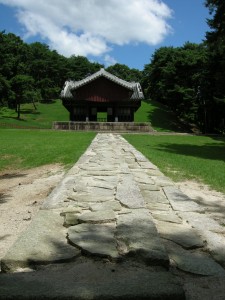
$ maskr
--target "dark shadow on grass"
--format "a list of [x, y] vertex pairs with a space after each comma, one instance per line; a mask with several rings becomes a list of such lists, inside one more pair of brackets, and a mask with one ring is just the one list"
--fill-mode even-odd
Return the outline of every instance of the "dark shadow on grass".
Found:
[[166, 143], [162, 144], [159, 144], [157, 148], [160, 151], [172, 153], [187, 156], [198, 157], [200, 158], [214, 160], [225, 161], [225, 144], [223, 143], [219, 144], [217, 143], [213, 143], [205, 145], [185, 144], [177, 144]]
[[155, 101], [144, 101], [148, 104], [150, 104], [154, 106], [154, 108], [146, 113], [149, 121], [152, 125], [154, 127], [158, 128], [162, 131], [186, 132], [191, 132], [190, 127], [180, 122], [176, 116], [167, 106], [163, 105], [162, 104]]
[[27, 120], [20, 118], [19, 117], [19, 120], [17, 116], [10, 116], [12, 117], [8, 116], [3, 116], [0, 118], [7, 119], [12, 119], [22, 122], [27, 122]]
[[40, 114], [40, 112], [33, 109], [22, 109], [21, 112], [21, 114], [25, 114], [38, 115]]

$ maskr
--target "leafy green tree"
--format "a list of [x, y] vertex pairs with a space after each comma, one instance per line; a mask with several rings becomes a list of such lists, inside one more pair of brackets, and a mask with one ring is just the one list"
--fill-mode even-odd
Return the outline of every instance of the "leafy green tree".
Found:
[[92, 74], [100, 70], [103, 66], [103, 65], [96, 63], [91, 63], [87, 58], [82, 56], [78, 56], [72, 55], [71, 57], [67, 59], [67, 79], [76, 80], [74, 81], [80, 80], [86, 77], [87, 76]]
[[136, 69], [131, 69], [127, 66], [123, 64], [118, 64], [118, 63], [112, 66], [109, 66], [106, 70], [112, 74], [122, 79], [130, 82], [134, 81], [135, 82], [140, 82], [142, 78], [142, 72]]
[[215, 129], [221, 132], [225, 132], [225, 86], [224, 82], [225, 66], [225, 39], [224, 41], [225, 33], [225, 0], [206, 0], [205, 2], [206, 8], [207, 6], [212, 17], [207, 21], [211, 31], [206, 33], [206, 44], [208, 48], [209, 52], [208, 74], [208, 78], [204, 81], [208, 83], [204, 88], [205, 96], [205, 100], [207, 103], [208, 108], [207, 115], [207, 124], [210, 129]]
[[143, 77], [142, 82], [145, 93], [151, 98], [164, 104], [171, 108], [179, 117], [191, 122], [200, 122], [198, 112], [198, 99], [196, 98], [198, 87], [201, 84], [205, 66], [207, 59], [207, 50], [203, 44], [193, 44], [188, 42], [182, 47], [161, 47], [153, 54], [151, 63], [145, 66], [143, 73]]
[[7, 102], [9, 92], [10, 88], [10, 84], [8, 80], [2, 75], [0, 73], [0, 106], [4, 106]]
[[[12, 95], [12, 97], [15, 102], [15, 109], [17, 113], [17, 118], [20, 119], [20, 112], [21, 112], [20, 108], [22, 103], [30, 101], [27, 99], [30, 92], [33, 88], [34, 84], [34, 80], [31, 76], [25, 75], [17, 75], [11, 79]], [[32, 103], [34, 101], [32, 100], [31, 100]]]

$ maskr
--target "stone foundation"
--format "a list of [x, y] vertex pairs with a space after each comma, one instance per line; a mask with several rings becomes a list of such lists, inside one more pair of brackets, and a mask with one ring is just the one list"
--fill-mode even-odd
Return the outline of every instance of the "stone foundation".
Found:
[[124, 132], [154, 132], [154, 130], [151, 126], [150, 123], [145, 123], [123, 122], [76, 122], [68, 121], [66, 122], [53, 122], [53, 129], [58, 130], [65, 130], [86, 131], [104, 131], [109, 132], [107, 131]]

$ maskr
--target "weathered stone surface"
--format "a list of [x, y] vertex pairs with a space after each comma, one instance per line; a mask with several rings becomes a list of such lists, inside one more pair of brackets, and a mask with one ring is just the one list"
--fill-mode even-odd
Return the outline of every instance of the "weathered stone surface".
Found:
[[192, 212], [201, 212], [202, 210], [202, 209], [197, 203], [193, 201], [187, 196], [183, 193], [177, 188], [173, 186], [166, 186], [168, 187], [164, 187], [163, 189], [171, 205], [175, 211], [180, 211], [187, 212], [191, 211]]
[[112, 222], [116, 220], [116, 216], [113, 210], [104, 210], [106, 211], [102, 211], [88, 212], [84, 213], [79, 216], [78, 217], [79, 222], [88, 223], [105, 223]]
[[164, 211], [168, 211], [168, 213], [171, 209], [171, 208], [169, 204], [159, 203], [147, 203], [146, 206], [150, 211], [150, 212], [159, 211], [161, 211], [159, 210], [166, 212]]
[[64, 224], [62, 224], [66, 227], [78, 224], [78, 218], [76, 213], [73, 213], [69, 212], [65, 214], [64, 219]]
[[179, 215], [190, 224], [194, 227], [199, 230], [205, 231], [207, 230], [219, 233], [225, 233], [225, 228], [224, 226], [220, 226], [216, 221], [210, 218], [204, 214], [202, 214], [194, 212], [179, 212]]
[[98, 181], [94, 180], [96, 181], [92, 181], [88, 183], [88, 186], [93, 187], [95, 187], [105, 189], [113, 190], [115, 187], [115, 185], [107, 183], [107, 182], [99, 180]]
[[148, 185], [150, 184], [141, 184], [139, 183], [138, 185], [141, 191], [146, 191], [144, 190], [151, 191], [160, 191], [160, 187], [158, 185], [154, 184]]
[[67, 299], [76, 300], [107, 299], [122, 299], [126, 300], [143, 299], [185, 300], [185, 294], [178, 280], [168, 272], [156, 272], [147, 270], [139, 267], [131, 266], [124, 264], [109, 264], [91, 261], [81, 263], [71, 263], [70, 268], [59, 265], [57, 269], [41, 270], [37, 272], [13, 274], [2, 274], [0, 277], [0, 300], [25, 299]]
[[99, 203], [90, 205], [90, 210], [95, 211], [103, 211], [107, 210], [120, 211], [122, 207], [120, 203], [119, 202], [119, 201], [114, 200], [116, 201], [108, 201], [103, 203]]
[[150, 264], [168, 266], [169, 263], [167, 254], [163, 245], [160, 239], [152, 218], [147, 209], [134, 209], [131, 213], [127, 214], [122, 214], [118, 216], [117, 225], [117, 230], [116, 237], [118, 242], [118, 246], [119, 252], [123, 255], [135, 255], [143, 260], [146, 264]]
[[116, 226], [115, 224], [81, 224], [69, 228], [68, 233], [68, 238], [70, 243], [81, 248], [84, 252], [102, 257], [106, 257], [117, 258], [119, 255], [117, 251], [115, 238], [114, 237]]
[[134, 173], [134, 177], [135, 181], [138, 181], [136, 182], [146, 184], [150, 185], [153, 185], [154, 183], [154, 182], [146, 173], [136, 172], [138, 173]]
[[212, 258], [208, 257], [201, 253], [193, 253], [189, 252], [185, 254], [180, 252], [175, 252], [177, 253], [169, 253], [170, 258], [174, 260], [175, 261], [178, 268], [186, 272], [187, 272], [200, 275], [209, 276], [225, 276], [225, 272], [223, 268], [212, 259]]
[[78, 193], [74, 193], [68, 198], [76, 202], [79, 207], [79, 203], [87, 203], [96, 202], [96, 203], [100, 202], [111, 201], [115, 199], [114, 195], [109, 196], [105, 196], [96, 194], [87, 193], [83, 194]]
[[170, 204], [168, 200], [163, 193], [162, 193], [158, 191], [153, 191], [145, 190], [141, 192], [143, 197], [144, 197], [145, 202], [149, 204], [153, 203], [157, 204], [161, 203], [170, 205], [168, 204]]
[[60, 213], [60, 216], [64, 216], [68, 213], [81, 213], [81, 211], [82, 211], [80, 207], [74, 206], [69, 206], [64, 208], [63, 208]]
[[139, 208], [144, 207], [144, 200], [141, 194], [140, 190], [137, 185], [134, 181], [132, 175], [124, 175], [122, 178], [121, 182], [118, 184], [117, 188], [116, 199], [120, 201], [122, 205], [123, 205], [129, 208]]
[[162, 176], [153, 176], [153, 178], [156, 184], [162, 187], [173, 186], [174, 186], [174, 183], [167, 177], [162, 174]]
[[159, 221], [169, 222], [174, 223], [180, 224], [182, 223], [182, 219], [178, 217], [175, 213], [171, 211], [172, 212], [167, 212], [165, 213], [161, 211], [157, 212], [151, 212], [152, 215], [154, 219], [158, 220]]
[[200, 232], [202, 233], [202, 234], [207, 241], [207, 248], [209, 251], [212, 257], [218, 262], [225, 268], [225, 238], [224, 234], [218, 234], [211, 231], [205, 230]]
[[72, 246], [68, 245], [66, 238], [66, 229], [62, 226], [63, 218], [57, 213], [50, 211], [46, 211], [42, 210], [44, 211], [39, 211], [37, 215], [28, 228], [20, 237], [15, 243], [2, 260], [2, 270], [9, 272], [14, 271], [18, 268], [25, 268], [30, 266], [33, 264], [50, 263], [64, 261], [69, 260], [79, 255], [80, 251]]
[[184, 248], [187, 249], [192, 249], [205, 246], [202, 239], [197, 233], [194, 229], [187, 225], [183, 224], [177, 224], [165, 222], [158, 222], [157, 224], [157, 228], [161, 236], [162, 237], [166, 239], [170, 240], [178, 244]]

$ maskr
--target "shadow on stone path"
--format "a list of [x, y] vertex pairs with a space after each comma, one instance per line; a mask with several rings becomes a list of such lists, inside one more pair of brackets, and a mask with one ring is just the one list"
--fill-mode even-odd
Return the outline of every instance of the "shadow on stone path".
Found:
[[45, 201], [40, 211], [27, 230], [21, 236], [1, 261], [2, 272], [14, 274], [0, 274], [0, 299], [29, 299], [33, 298], [45, 299], [100, 299], [204, 299], [200, 297], [209, 289], [213, 289], [220, 282], [220, 287], [211, 295], [209, 299], [224, 299], [219, 297], [225, 293], [225, 289], [222, 288], [225, 281], [225, 240], [224, 236], [225, 228], [205, 215], [201, 206], [185, 195], [149, 161], [119, 135], [104, 133], [96, 136], [89, 148]]

